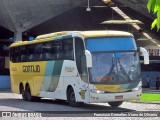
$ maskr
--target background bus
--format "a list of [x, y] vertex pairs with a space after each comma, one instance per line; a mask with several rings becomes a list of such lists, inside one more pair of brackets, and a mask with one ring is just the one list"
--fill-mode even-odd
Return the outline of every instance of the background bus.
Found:
[[0, 89], [4, 89], [7, 88], [7, 89], [11, 87], [10, 83], [9, 68], [9, 47], [12, 42], [13, 41], [8, 40], [4, 40], [0, 39]]
[[31, 101], [36, 97], [45, 97], [54, 99], [58, 99], [67, 100], [71, 106], [76, 106], [82, 103], [89, 103], [108, 102], [110, 106], [117, 107], [122, 104], [124, 100], [139, 99], [142, 91], [142, 84], [140, 76], [140, 69], [139, 52], [141, 51], [144, 56], [144, 63], [148, 64], [149, 60], [147, 51], [143, 48], [137, 49], [137, 47], [134, 38], [131, 34], [127, 32], [117, 31], [84, 31], [80, 32], [61, 32], [38, 36], [35, 40], [26, 42], [21, 42], [15, 43], [10, 46], [10, 65], [11, 81], [12, 91], [17, 93], [21, 93], [24, 100]]
[[142, 82], [144, 88], [150, 88], [155, 89], [156, 87], [156, 78], [159, 77], [160, 77], [160, 57], [158, 56], [156, 56], [150, 55], [150, 64], [146, 65], [142, 64], [144, 63], [141, 64]]

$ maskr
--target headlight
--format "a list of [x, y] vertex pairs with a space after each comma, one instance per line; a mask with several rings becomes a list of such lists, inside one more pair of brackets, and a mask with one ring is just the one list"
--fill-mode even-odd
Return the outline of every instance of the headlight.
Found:
[[92, 93], [101, 94], [106, 92], [102, 90], [92, 89], [91, 91]]
[[142, 88], [142, 86], [139, 86], [135, 88], [131, 90], [136, 91], [143, 89]]

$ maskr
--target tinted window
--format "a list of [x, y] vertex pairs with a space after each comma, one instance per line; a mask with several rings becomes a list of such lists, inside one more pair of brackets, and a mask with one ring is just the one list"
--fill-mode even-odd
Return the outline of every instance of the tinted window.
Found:
[[60, 54], [64, 55], [61, 57], [64, 59], [70, 60], [73, 60], [73, 40], [72, 39], [70, 40], [69, 38], [68, 40], [64, 40], [63, 43], [63, 47], [61, 51], [60, 50]]
[[74, 59], [73, 54], [73, 39], [67, 39], [65, 40], [53, 41], [49, 42], [33, 44], [29, 45], [15, 47], [11, 48], [10, 53], [10, 60], [13, 62], [27, 62], [38, 61], [55, 60], [72, 60]]

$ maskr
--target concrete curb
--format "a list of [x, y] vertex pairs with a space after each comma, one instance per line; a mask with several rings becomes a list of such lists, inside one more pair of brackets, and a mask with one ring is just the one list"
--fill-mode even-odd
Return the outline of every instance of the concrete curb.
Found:
[[148, 104], [160, 104], [160, 101], [148, 101], [136, 100], [130, 100], [126, 102], [140, 103], [142, 103], [145, 104], [143, 103]]

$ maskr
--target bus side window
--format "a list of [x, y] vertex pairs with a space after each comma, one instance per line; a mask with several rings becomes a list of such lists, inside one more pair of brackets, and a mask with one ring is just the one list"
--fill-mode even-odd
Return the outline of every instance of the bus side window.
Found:
[[10, 51], [10, 61], [15, 62], [15, 58], [14, 51], [15, 48], [11, 48]]
[[34, 45], [31, 45], [27, 46], [26, 50], [27, 48], [27, 52], [28, 62], [33, 61], [34, 53]]
[[44, 46], [46, 46], [45, 42], [42, 46], [42, 60], [45, 60], [43, 61], [47, 60], [46, 57], [46, 47]]
[[53, 60], [57, 59], [57, 56], [56, 56], [54, 48], [55, 48], [55, 43], [54, 45], [55, 40], [54, 42], [52, 41], [53, 42], [48, 42], [43, 44], [42, 48], [43, 50], [42, 55], [42, 59], [45, 60]]
[[43, 45], [43, 55], [42, 53], [43, 59], [47, 60], [51, 60], [52, 58], [52, 52], [51, 54], [52, 45], [50, 42], [46, 43]]
[[65, 40], [63, 42], [63, 50], [62, 48], [63, 52], [62, 50], [63, 58], [63, 59], [72, 60], [73, 60], [74, 56], [73, 58], [73, 38]]
[[51, 49], [53, 60], [54, 60], [58, 59], [58, 55], [59, 49], [60, 45], [59, 47], [59, 41], [58, 44], [55, 40], [53, 43], [52, 41], [52, 49]]
[[20, 51], [20, 47], [16, 47], [14, 50], [14, 61], [16, 62], [20, 62], [21, 60]]
[[41, 61], [42, 59], [42, 51], [43, 51], [42, 47], [42, 43], [36, 43], [38, 44], [34, 44], [34, 50], [33, 59], [32, 57], [33, 61]]
[[55, 54], [57, 54], [56, 60], [57, 59], [58, 60], [62, 60], [63, 59], [63, 55], [62, 50], [63, 52], [62, 47], [63, 49], [62, 44], [62, 42], [60, 41], [56, 41], [55, 44], [56, 45], [55, 48]]
[[20, 52], [19, 50], [20, 60], [19, 62], [24, 62], [28, 61], [26, 50], [26, 46], [23, 46], [19, 47]]
[[25, 62], [26, 60], [26, 58], [24, 54], [22, 54], [21, 57], [21, 62]]

